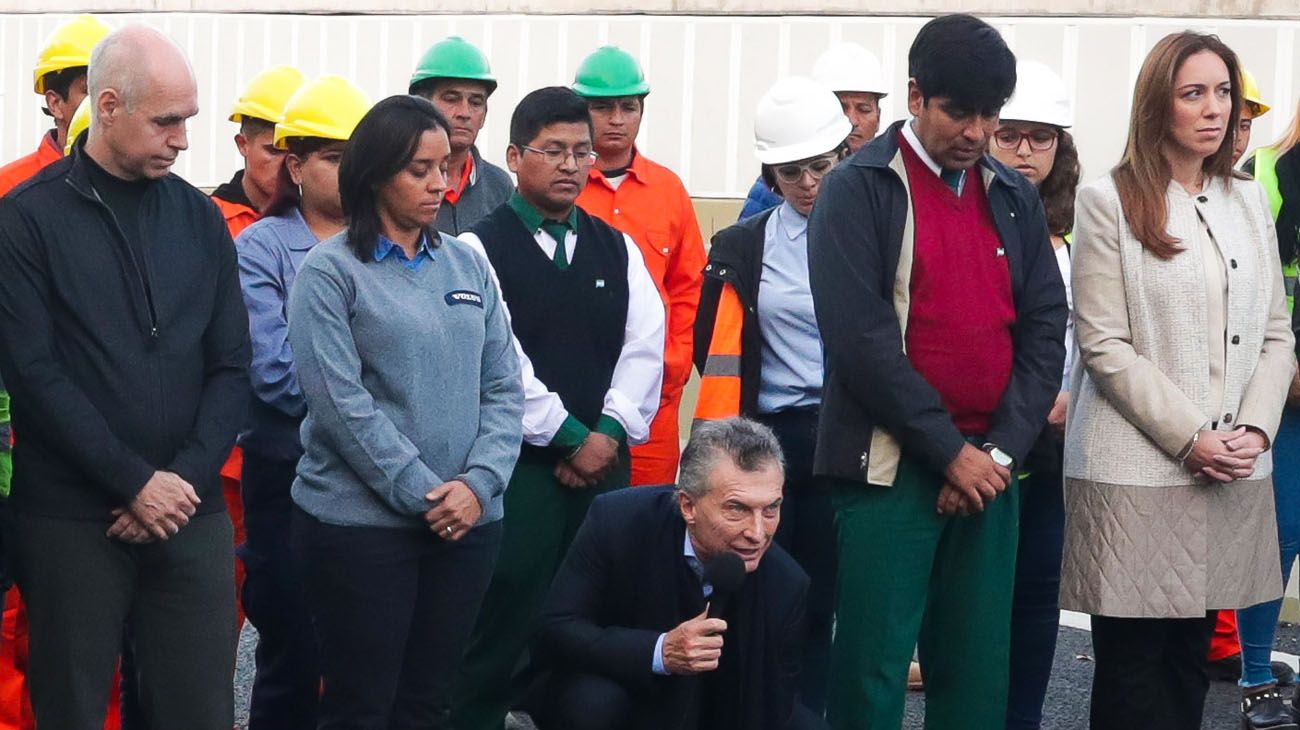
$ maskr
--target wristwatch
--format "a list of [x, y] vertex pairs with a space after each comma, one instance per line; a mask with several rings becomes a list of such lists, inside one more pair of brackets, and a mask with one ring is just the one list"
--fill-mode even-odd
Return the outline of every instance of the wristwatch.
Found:
[[990, 455], [995, 464], [1009, 470], [1013, 470], [1015, 461], [1012, 457], [993, 443], [985, 443], [981, 449]]

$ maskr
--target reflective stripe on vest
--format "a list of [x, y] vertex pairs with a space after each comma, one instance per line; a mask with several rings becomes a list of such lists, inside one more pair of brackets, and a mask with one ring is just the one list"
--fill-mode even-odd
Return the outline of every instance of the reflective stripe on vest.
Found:
[[740, 415], [741, 403], [741, 354], [744, 307], [734, 288], [728, 283], [724, 283], [717, 306], [708, 353], [701, 376], [698, 399], [694, 416], [696, 421], [724, 419]]

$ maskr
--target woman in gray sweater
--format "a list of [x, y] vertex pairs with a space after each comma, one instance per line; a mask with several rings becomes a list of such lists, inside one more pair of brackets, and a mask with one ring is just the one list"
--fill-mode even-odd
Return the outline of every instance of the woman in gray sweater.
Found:
[[304, 451], [292, 491], [295, 507], [292, 540], [319, 642], [324, 685], [318, 727], [449, 727], [448, 691], [493, 568], [501, 536], [502, 495], [520, 449], [523, 394], [509, 327], [486, 261], [457, 240], [431, 228], [447, 185], [448, 123], [427, 100], [395, 95], [376, 105], [359, 123], [343, 156], [339, 172], [340, 198], [350, 223], [345, 231], [317, 245], [304, 261], [289, 298], [289, 336], [308, 413], [301, 431]]

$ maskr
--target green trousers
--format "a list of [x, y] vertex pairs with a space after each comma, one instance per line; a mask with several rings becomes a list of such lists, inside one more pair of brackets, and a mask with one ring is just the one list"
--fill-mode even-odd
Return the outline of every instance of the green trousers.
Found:
[[893, 487], [868, 486], [858, 482], [835, 480], [832, 485], [839, 546], [839, 566], [836, 630], [832, 652], [828, 718], [833, 730], [896, 730], [902, 726], [908, 670], [918, 639], [924, 670], [927, 730], [1003, 730], [1008, 690], [1010, 622], [1018, 533], [1018, 483], [1014, 483], [979, 515], [944, 517], [935, 512], [942, 476], [904, 458]]
[[629, 485], [629, 460], [625, 450], [618, 466], [603, 482], [589, 489], [574, 490], [564, 486], [553, 476], [554, 465], [521, 458], [510, 480], [504, 499], [503, 541], [494, 574], [482, 606], [453, 693], [453, 726], [457, 730], [502, 730], [507, 712], [523, 694], [532, 678], [527, 666], [527, 647], [534, 634], [538, 615], [553, 579], [593, 499], [599, 494]]

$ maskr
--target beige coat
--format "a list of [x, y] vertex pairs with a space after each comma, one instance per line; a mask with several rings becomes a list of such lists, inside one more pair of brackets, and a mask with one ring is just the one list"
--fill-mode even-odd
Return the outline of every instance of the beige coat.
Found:
[[[1294, 366], [1293, 341], [1285, 300], [1274, 229], [1262, 188], [1250, 180], [1213, 180], [1201, 196], [1191, 196], [1172, 183], [1167, 194], [1168, 230], [1186, 249], [1168, 262], [1153, 256], [1136, 240], [1123, 217], [1114, 181], [1108, 176], [1079, 190], [1073, 254], [1076, 331], [1080, 355], [1072, 379], [1072, 400], [1065, 447], [1066, 528], [1061, 607], [1115, 617], [1197, 617], [1212, 609], [1244, 607], [1282, 595], [1269, 453], [1259, 457], [1253, 477], [1224, 485], [1193, 476], [1177, 459], [1197, 431], [1215, 422], [1222, 431], [1246, 424], [1274, 437]], [[1226, 312], [1223, 291], [1207, 292], [1205, 263], [1216, 259], [1201, 247], [1215, 245], [1227, 280]], [[1210, 352], [1224, 352], [1220, 377], [1211, 381]], [[1209, 332], [1211, 319], [1226, 323], [1226, 331]], [[1209, 346], [1215, 336], [1226, 342], [1222, 349]]]

